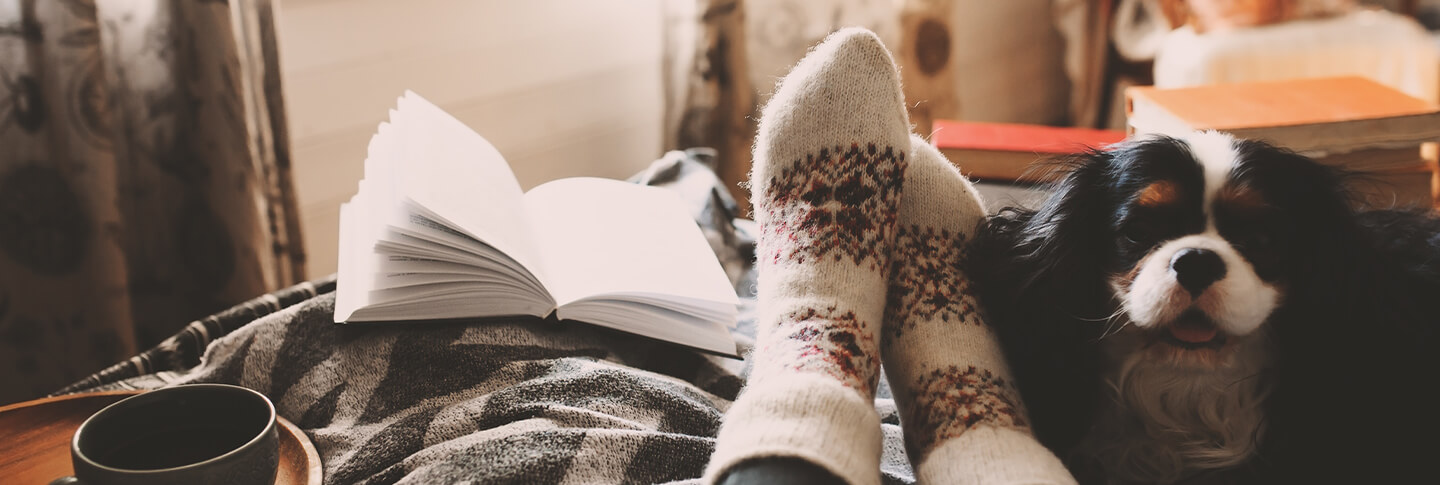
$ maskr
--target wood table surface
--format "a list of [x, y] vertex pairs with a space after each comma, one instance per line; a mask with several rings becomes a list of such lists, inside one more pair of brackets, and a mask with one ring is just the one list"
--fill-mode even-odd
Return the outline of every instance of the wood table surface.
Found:
[[[6, 483], [29, 484], [44, 484], [73, 472], [70, 459], [70, 443], [76, 429], [92, 414], [117, 401], [144, 392], [133, 390], [129, 391], [111, 391], [44, 398], [0, 407], [0, 475]], [[321, 460], [313, 445], [303, 431], [284, 418], [279, 418], [277, 427], [280, 435], [280, 466], [275, 484], [279, 485], [298, 484], [321, 484], [323, 472]]]

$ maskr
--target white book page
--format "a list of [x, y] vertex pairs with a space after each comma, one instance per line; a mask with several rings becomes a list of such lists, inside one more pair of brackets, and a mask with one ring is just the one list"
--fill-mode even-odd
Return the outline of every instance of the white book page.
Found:
[[369, 268], [364, 254], [373, 254], [362, 237], [362, 231], [356, 220], [353, 207], [356, 203], [357, 196], [347, 203], [342, 204], [340, 211], [339, 239], [342, 243], [339, 248], [337, 275], [337, 285], [334, 321], [343, 322], [349, 319], [356, 310], [368, 303], [368, 293], [375, 285], [373, 266]]
[[[341, 210], [339, 277], [335, 321], [366, 320], [369, 307], [402, 304], [395, 299], [425, 299], [416, 294], [386, 290], [397, 283], [413, 292], [434, 285], [461, 283], [463, 271], [431, 277], [404, 266], [407, 258], [440, 259], [469, 263], [492, 260], [496, 265], [476, 264], [477, 269], [489, 265], [496, 274], [470, 280], [493, 285], [492, 278], [505, 274], [514, 276], [513, 287], [531, 290], [522, 306], [528, 315], [542, 302], [547, 309], [555, 306], [542, 286], [521, 202], [523, 196], [511, 170], [495, 148], [466, 126], [409, 91], [370, 140], [364, 165], [365, 176], [356, 195]], [[412, 318], [433, 318], [434, 304], [415, 304], [405, 313]], [[445, 308], [509, 308], [515, 305], [483, 305], [472, 302], [458, 302]], [[384, 277], [392, 273], [412, 273], [398, 280]], [[397, 233], [416, 239], [391, 241]]]
[[433, 214], [444, 223], [481, 241], [508, 255], [527, 268], [542, 282], [547, 281], [540, 269], [522, 207], [523, 192], [504, 158], [489, 142], [452, 116], [415, 94], [408, 91], [400, 101], [391, 123], [398, 133], [397, 156], [400, 163], [394, 171], [398, 194]]
[[395, 168], [392, 157], [396, 131], [395, 126], [383, 122], [368, 144], [368, 156], [364, 162], [366, 177], [360, 181], [357, 193], [340, 208], [340, 243], [337, 277], [337, 294], [335, 322], [348, 321], [359, 310], [374, 303], [370, 297], [371, 292], [377, 289], [374, 275], [382, 271], [385, 257], [376, 251], [377, 242], [382, 238], [388, 220], [401, 218], [392, 181]]
[[585, 316], [584, 322], [637, 334], [663, 341], [671, 342], [730, 356], [738, 356], [735, 342], [725, 322], [735, 320], [732, 314], [723, 319], [698, 318], [691, 314], [675, 311], [667, 307], [637, 304], [633, 301], [597, 300], [584, 300], [570, 307], [563, 307], [558, 314], [559, 318], [566, 319], [566, 311]]
[[[389, 212], [374, 213], [377, 207], [390, 204], [393, 199], [393, 164], [390, 157], [395, 131], [391, 124], [382, 122], [368, 143], [367, 157], [364, 161], [364, 178], [360, 181], [357, 193], [340, 208], [339, 240], [335, 321], [340, 322], [349, 320], [357, 310], [370, 304], [369, 293], [375, 288], [377, 268], [381, 258], [375, 253], [375, 246]], [[390, 114], [392, 119], [396, 113], [392, 110]]]
[[504, 288], [473, 284], [471, 291], [424, 296], [413, 296], [403, 302], [370, 306], [356, 310], [347, 321], [353, 322], [400, 321], [416, 320], [416, 308], [423, 308], [427, 319], [477, 318], [476, 307], [488, 309], [486, 315], [531, 315], [542, 317], [550, 312], [551, 305], [530, 299], [530, 294], [508, 294]]
[[684, 208], [679, 198], [666, 190], [600, 178], [569, 178], [550, 182], [534, 188], [525, 195], [524, 202], [532, 224], [531, 228], [550, 277], [546, 282], [558, 305], [605, 295], [659, 295], [663, 301], [687, 299], [733, 308], [738, 302], [738, 298], [700, 230]]

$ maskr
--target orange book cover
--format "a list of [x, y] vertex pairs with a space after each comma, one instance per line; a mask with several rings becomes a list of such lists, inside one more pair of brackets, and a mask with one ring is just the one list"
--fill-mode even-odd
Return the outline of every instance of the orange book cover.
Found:
[[1438, 111], [1434, 105], [1363, 77], [1347, 76], [1279, 81], [1221, 84], [1184, 88], [1161, 89], [1151, 86], [1135, 87], [1128, 90], [1127, 112], [1133, 112], [1135, 99], [1141, 98], [1164, 109], [1196, 130], [1212, 129], [1224, 131], [1249, 128], [1303, 125], [1430, 114]]
[[1413, 148], [1424, 142], [1440, 141], [1440, 107], [1363, 77], [1349, 76], [1278, 81], [1221, 84], [1184, 88], [1160, 89], [1152, 86], [1132, 87], [1126, 90], [1127, 129], [1133, 134], [1154, 133], [1179, 136], [1192, 131], [1212, 129], [1229, 133], [1240, 138], [1263, 140], [1316, 158], [1368, 149]]

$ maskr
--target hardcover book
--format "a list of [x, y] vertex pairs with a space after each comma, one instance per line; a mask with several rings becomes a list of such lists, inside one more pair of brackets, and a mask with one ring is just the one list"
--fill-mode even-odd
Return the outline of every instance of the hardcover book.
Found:
[[1120, 131], [1038, 125], [972, 122], [948, 120], [935, 120], [932, 142], [950, 161], [958, 166], [964, 175], [977, 179], [1010, 182], [1039, 182], [1048, 180], [1050, 176], [1034, 164], [1037, 160], [1077, 153], [1089, 149], [1098, 149], [1123, 140], [1126, 134]]
[[1316, 158], [1366, 149], [1408, 149], [1418, 147], [1421, 143], [1440, 140], [1440, 108], [1366, 78], [1352, 76], [1210, 85], [1184, 88], [1162, 89], [1151, 86], [1126, 89], [1127, 126], [1131, 134], [1156, 133], [1173, 135], [1196, 130], [1218, 130], [1242, 138], [1264, 140]]

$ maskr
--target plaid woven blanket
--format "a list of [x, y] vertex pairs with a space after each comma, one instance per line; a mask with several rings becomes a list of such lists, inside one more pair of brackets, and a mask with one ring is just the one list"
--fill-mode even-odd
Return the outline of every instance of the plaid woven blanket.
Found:
[[[242, 385], [266, 393], [283, 416], [305, 430], [321, 454], [327, 484], [374, 483], [642, 483], [697, 482], [709, 457], [722, 415], [743, 385], [746, 363], [695, 352], [598, 327], [525, 318], [463, 323], [422, 322], [380, 325], [339, 325], [332, 323], [334, 280], [327, 279], [272, 293], [192, 324], [157, 347], [64, 389], [58, 393], [111, 389], [152, 388], [183, 383], [218, 382]], [[743, 228], [736, 229], [727, 193], [695, 193], [695, 177], [707, 177], [702, 153], [673, 153], [654, 165], [636, 181], [675, 188], [697, 205], [696, 215], [745, 300], [748, 316], [754, 288]], [[884, 477], [887, 483], [913, 482], [903, 451], [895, 406], [884, 390], [877, 404], [885, 423]], [[738, 344], [748, 352], [754, 331], [747, 316], [735, 333]]]

